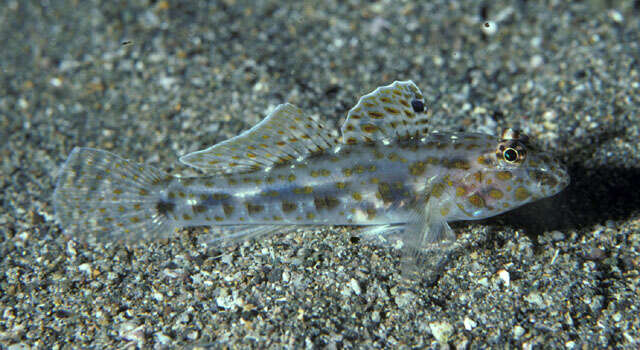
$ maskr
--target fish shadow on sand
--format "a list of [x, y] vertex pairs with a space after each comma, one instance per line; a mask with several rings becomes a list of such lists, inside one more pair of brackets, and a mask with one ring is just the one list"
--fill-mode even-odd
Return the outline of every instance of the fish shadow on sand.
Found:
[[513, 211], [493, 218], [513, 227], [524, 229], [527, 235], [536, 242], [537, 237], [548, 231], [557, 230], [563, 232], [574, 229], [579, 230], [599, 224], [603, 225], [609, 220], [619, 221], [627, 219], [640, 211], [640, 192], [637, 185], [640, 180], [640, 167], [636, 166], [622, 167], [617, 164], [604, 164], [592, 166], [584, 165], [591, 160], [596, 160], [598, 151], [609, 144], [626, 137], [627, 131], [623, 120], [628, 117], [620, 115], [612, 125], [595, 130], [582, 137], [565, 137], [565, 144], [559, 145], [557, 155], [567, 163], [571, 181], [568, 187], [555, 196], [531, 203]]

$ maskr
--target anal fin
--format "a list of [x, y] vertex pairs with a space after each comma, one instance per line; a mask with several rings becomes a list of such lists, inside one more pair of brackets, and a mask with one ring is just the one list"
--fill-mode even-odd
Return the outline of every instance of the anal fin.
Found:
[[207, 233], [200, 234], [198, 237], [198, 241], [202, 244], [213, 247], [221, 248], [253, 239], [266, 236], [272, 234], [277, 234], [288, 233], [297, 229], [301, 226], [291, 225], [253, 225], [239, 224], [237, 225], [226, 225], [214, 227]]

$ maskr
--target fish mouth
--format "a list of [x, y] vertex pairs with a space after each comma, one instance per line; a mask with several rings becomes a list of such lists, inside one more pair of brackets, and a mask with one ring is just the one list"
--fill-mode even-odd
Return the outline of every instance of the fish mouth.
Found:
[[570, 176], [566, 167], [560, 163], [556, 163], [552, 169], [552, 170], [538, 171], [544, 175], [537, 177], [539, 187], [543, 188], [547, 188], [553, 194], [558, 193], [567, 187], [570, 183]]
[[529, 173], [533, 180], [535, 180], [538, 189], [542, 192], [551, 195], [558, 193], [568, 186], [570, 182], [570, 177], [566, 167], [558, 162], [553, 162], [548, 166], [529, 168]]
[[569, 173], [567, 168], [562, 165], [561, 165], [557, 168], [562, 169], [554, 176], [556, 176], [559, 184], [558, 187], [558, 192], [564, 189], [569, 185], [571, 181]]

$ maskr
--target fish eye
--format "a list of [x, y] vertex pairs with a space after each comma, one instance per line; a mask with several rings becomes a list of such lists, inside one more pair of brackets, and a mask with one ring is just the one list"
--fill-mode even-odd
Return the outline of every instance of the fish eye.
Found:
[[519, 158], [517, 150], [516, 150], [513, 148], [508, 148], [503, 151], [503, 157], [506, 162], [510, 163], [514, 163], [519, 160], [517, 159]]
[[496, 155], [497, 159], [502, 159], [507, 163], [516, 165], [524, 162], [527, 153], [525, 145], [517, 140], [503, 140], [498, 146], [496, 150]]

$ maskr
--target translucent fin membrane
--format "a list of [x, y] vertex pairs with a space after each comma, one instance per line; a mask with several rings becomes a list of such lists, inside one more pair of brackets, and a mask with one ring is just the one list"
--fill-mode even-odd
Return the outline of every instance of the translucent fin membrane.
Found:
[[399, 139], [425, 136], [428, 132], [428, 121], [426, 113], [427, 109], [422, 94], [416, 85], [411, 81], [397, 81], [390, 85], [383, 86], [360, 98], [356, 106], [350, 110], [342, 128], [343, 142], [350, 144], [381, 141], [388, 142]]
[[180, 161], [187, 165], [215, 174], [248, 172], [290, 162], [295, 159], [306, 158], [313, 154], [321, 153], [337, 144], [337, 132], [326, 127], [319, 121], [313, 118], [304, 116], [301, 109], [290, 104], [281, 104], [263, 120], [252, 128], [235, 137], [215, 145], [207, 149], [190, 153], [180, 158]]
[[[246, 240], [253, 239], [263, 236], [274, 234], [282, 234], [294, 231], [301, 227], [294, 225], [224, 225], [222, 226], [214, 227], [207, 233], [199, 235], [198, 238], [199, 242], [212, 246], [219, 247], [224, 247], [242, 242]], [[304, 228], [309, 230], [313, 226], [309, 226]]]
[[109, 152], [90, 148], [75, 148], [69, 156], [64, 166], [53, 196], [53, 202], [57, 218], [67, 234], [83, 239], [91, 237], [98, 241], [111, 241], [115, 240], [134, 241], [145, 239], [157, 239], [169, 235], [174, 229], [173, 221], [165, 213], [157, 211], [160, 202], [159, 191], [172, 179], [168, 175], [151, 167], [131, 162]]

